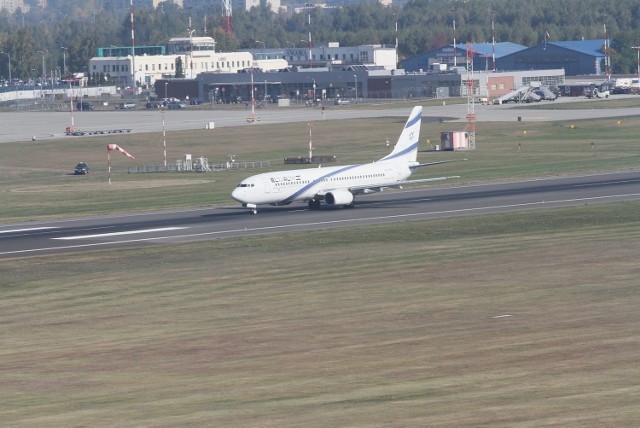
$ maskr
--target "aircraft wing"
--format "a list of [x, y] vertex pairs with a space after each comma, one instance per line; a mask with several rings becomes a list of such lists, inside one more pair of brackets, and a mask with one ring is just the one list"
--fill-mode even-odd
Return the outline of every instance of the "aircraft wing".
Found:
[[406, 184], [422, 183], [427, 182], [441, 181], [454, 178], [460, 178], [460, 176], [446, 176], [442, 177], [438, 177], [403, 181], [393, 184], [358, 186], [349, 186], [345, 188], [329, 188], [323, 189], [318, 192], [318, 195], [322, 196], [330, 192], [342, 189], [348, 190], [350, 192], [355, 195], [362, 194], [368, 194], [380, 192], [386, 189], [402, 189], [402, 186]]

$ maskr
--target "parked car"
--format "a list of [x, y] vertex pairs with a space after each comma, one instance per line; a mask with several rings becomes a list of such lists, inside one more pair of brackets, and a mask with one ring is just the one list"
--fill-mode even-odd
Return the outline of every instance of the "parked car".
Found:
[[167, 104], [167, 108], [170, 109], [182, 109], [186, 108], [186, 104], [176, 101], [172, 101]]
[[77, 102], [76, 107], [76, 109], [80, 111], [87, 110], [87, 111], [94, 110], [94, 105], [90, 103], [86, 102]]
[[118, 103], [115, 108], [118, 109], [134, 109], [136, 106], [137, 105], [133, 102], [121, 102], [123, 103]]
[[199, 105], [203, 104], [203, 100], [199, 98], [193, 98], [195, 99], [191, 99], [190, 104], [193, 105]]
[[75, 167], [74, 174], [77, 175], [85, 175], [89, 174], [90, 170], [88, 164], [85, 162], [79, 162]]

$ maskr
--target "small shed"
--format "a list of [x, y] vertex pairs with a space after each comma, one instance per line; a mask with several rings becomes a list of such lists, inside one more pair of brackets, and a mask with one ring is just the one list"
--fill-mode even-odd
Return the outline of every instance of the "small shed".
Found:
[[470, 146], [469, 138], [469, 134], [467, 132], [457, 131], [446, 131], [441, 133], [441, 145], [440, 143], [441, 150], [455, 151], [458, 150], [469, 150]]

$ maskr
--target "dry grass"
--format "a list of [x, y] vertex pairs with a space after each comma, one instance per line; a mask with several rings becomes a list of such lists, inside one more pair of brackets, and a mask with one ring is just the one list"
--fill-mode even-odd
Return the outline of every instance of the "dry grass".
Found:
[[0, 419], [9, 426], [386, 426], [515, 426], [631, 426], [640, 419], [636, 396], [640, 395], [638, 291], [638, 203], [456, 220], [423, 222], [202, 243], [0, 261], [2, 345], [0, 352]]

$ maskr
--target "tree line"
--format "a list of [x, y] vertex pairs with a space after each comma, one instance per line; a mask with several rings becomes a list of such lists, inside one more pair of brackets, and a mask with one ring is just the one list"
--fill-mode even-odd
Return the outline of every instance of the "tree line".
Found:
[[[548, 41], [600, 39], [609, 38], [612, 72], [616, 74], [636, 73], [637, 67], [637, 51], [632, 47], [640, 45], [639, 23], [640, 3], [636, 0], [479, 0], [405, 0], [400, 4], [385, 7], [376, 1], [370, 0], [327, 8], [309, 7], [298, 13], [284, 11], [274, 14], [266, 1], [248, 11], [235, 4], [233, 15], [233, 34], [224, 33], [221, 1], [186, 0], [184, 9], [166, 1], [156, 8], [144, 7], [135, 9], [134, 32], [136, 45], [165, 45], [170, 37], [186, 37], [191, 29], [195, 36], [211, 35], [217, 42], [219, 52], [258, 48], [258, 39], [268, 47], [307, 47], [309, 33], [314, 47], [337, 41], [342, 46], [369, 44], [398, 45], [400, 60], [452, 43], [455, 34], [456, 42], [511, 42], [527, 46], [533, 46]], [[99, 47], [131, 46], [131, 27], [128, 0], [49, 0], [47, 9], [32, 7], [28, 13], [0, 14], [0, 59], [0, 75], [7, 77], [10, 59], [13, 77], [40, 77], [44, 58], [46, 72], [84, 71]]]

